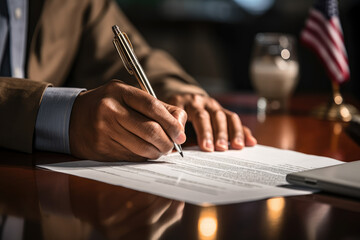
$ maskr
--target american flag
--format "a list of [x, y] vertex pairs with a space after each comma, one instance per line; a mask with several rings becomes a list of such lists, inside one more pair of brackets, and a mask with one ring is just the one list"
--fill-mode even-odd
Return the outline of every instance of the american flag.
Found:
[[338, 5], [337, 0], [317, 0], [314, 5], [310, 10], [309, 16], [307, 20], [304, 28], [301, 34], [301, 41], [315, 51], [325, 66], [330, 77], [334, 82], [340, 84], [348, 80], [350, 76], [347, 53], [344, 44], [343, 33], [339, 18]]

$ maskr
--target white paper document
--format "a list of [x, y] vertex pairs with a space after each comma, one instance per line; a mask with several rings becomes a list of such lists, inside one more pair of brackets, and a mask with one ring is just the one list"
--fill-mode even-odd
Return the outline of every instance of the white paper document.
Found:
[[219, 204], [227, 204], [258, 200], [273, 197], [299, 195], [312, 193], [312, 191], [291, 189], [285, 179], [287, 173], [339, 164], [343, 162], [334, 159], [304, 154], [292, 151], [273, 148], [260, 145], [253, 147], [247, 147], [240, 151], [234, 150], [223, 152], [214, 152], [210, 153], [192, 149], [184, 150], [184, 159], [177, 152], [162, 157], [158, 160], [138, 163], [126, 162], [114, 162], [108, 163], [86, 160], [82, 161], [58, 163], [38, 166], [43, 168], [99, 181], [157, 195], [198, 205]]

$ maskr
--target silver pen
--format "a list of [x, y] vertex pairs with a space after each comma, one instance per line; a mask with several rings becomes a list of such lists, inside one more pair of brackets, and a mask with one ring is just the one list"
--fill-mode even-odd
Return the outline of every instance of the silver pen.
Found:
[[[154, 97], [157, 98], [144, 71], [141, 66], [133, 50], [133, 48], [129, 39], [125, 33], [120, 31], [119, 27], [115, 24], [112, 28], [115, 35], [113, 41], [113, 43], [120, 57], [123, 62], [125, 67], [130, 75], [135, 75], [136, 78], [142, 90], [147, 92]], [[181, 156], [183, 157], [182, 147], [174, 142], [174, 146]]]

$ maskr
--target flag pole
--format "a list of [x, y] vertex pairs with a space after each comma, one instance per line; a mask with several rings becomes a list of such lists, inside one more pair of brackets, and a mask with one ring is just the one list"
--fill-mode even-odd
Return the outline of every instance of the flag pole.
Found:
[[340, 87], [338, 83], [332, 81], [332, 97], [328, 104], [324, 104], [315, 109], [312, 113], [317, 117], [326, 120], [335, 121], [348, 122], [352, 120], [354, 116], [354, 115], [359, 114], [359, 112], [354, 106], [349, 104], [345, 104], [342, 96], [340, 91]]
[[343, 33], [339, 17], [338, 0], [315, 0], [314, 6], [310, 8], [309, 16], [306, 21], [305, 26], [301, 33], [301, 38], [302, 42], [314, 50], [324, 65], [330, 78], [332, 81], [332, 96], [328, 104], [324, 104], [314, 110], [312, 113], [321, 119], [348, 122], [352, 120], [355, 115], [359, 113], [355, 107], [349, 104], [345, 104], [340, 91], [340, 84], [348, 80], [350, 76], [350, 73], [345, 45], [343, 38]]

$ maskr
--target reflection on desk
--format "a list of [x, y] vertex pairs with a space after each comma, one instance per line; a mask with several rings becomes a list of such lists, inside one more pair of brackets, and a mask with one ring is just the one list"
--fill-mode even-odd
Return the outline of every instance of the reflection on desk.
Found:
[[[331, 194], [321, 193], [303, 196], [279, 198], [207, 208], [186, 204], [120, 187], [81, 178], [34, 168], [35, 164], [41, 164], [76, 160], [68, 155], [39, 152], [30, 155], [0, 149], [0, 238], [5, 239], [4, 236], [13, 224], [12, 239], [18, 235], [20, 239], [145, 239], [299, 239], [360, 239], [360, 200]], [[360, 160], [360, 146], [349, 137], [344, 130], [347, 124], [318, 120], [308, 115], [307, 111], [316, 105], [323, 102], [324, 98], [306, 96], [294, 99], [291, 105], [292, 109], [289, 113], [267, 116], [264, 121], [259, 121], [256, 115], [256, 97], [252, 95], [228, 94], [218, 99], [224, 104], [239, 113], [243, 123], [251, 128], [260, 144], [335, 158], [344, 161]], [[194, 143], [197, 139], [190, 136], [188, 144]]]
[[8, 182], [8, 186], [1, 185], [0, 208], [0, 215], [4, 216], [1, 223], [3, 236], [11, 236], [10, 240], [16, 235], [24, 236], [32, 235], [31, 239], [158, 239], [166, 229], [181, 219], [185, 203], [167, 199], [152, 195], [130, 190], [80, 178], [76, 178], [63, 174], [56, 174], [47, 171], [24, 169], [20, 172], [12, 167], [1, 168], [0, 175], [0, 183]]

